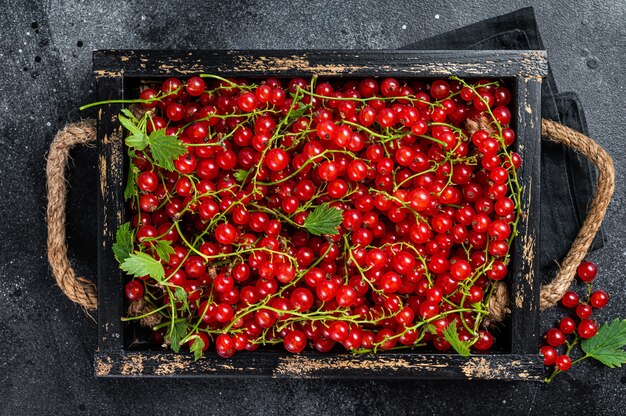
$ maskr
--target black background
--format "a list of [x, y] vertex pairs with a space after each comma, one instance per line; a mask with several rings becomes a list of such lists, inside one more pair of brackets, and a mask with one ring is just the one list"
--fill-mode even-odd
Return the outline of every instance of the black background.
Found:
[[[623, 102], [626, 89], [626, 3], [619, 1], [586, 0], [474, 2], [443, 0], [330, 2], [318, 1], [278, 3], [269, 1], [205, 2], [194, 4], [180, 0], [125, 2], [52, 0], [46, 1], [0, 0], [0, 298], [0, 415], [37, 414], [287, 414], [480, 414], [551, 414], [575, 412], [582, 414], [626, 414], [622, 403], [626, 392], [626, 369], [605, 369], [592, 363], [583, 363], [549, 385], [520, 383], [482, 382], [247, 380], [98, 380], [93, 377], [92, 355], [96, 347], [96, 326], [91, 318], [65, 298], [55, 285], [46, 261], [45, 188], [44, 166], [46, 152], [54, 133], [66, 123], [91, 115], [78, 113], [77, 106], [94, 100], [91, 70], [91, 50], [112, 48], [251, 49], [342, 49], [397, 48], [408, 43], [533, 4], [559, 91], [577, 91], [585, 108], [590, 134], [610, 152], [617, 166], [617, 189], [605, 221], [608, 244], [590, 256], [601, 269], [597, 285], [614, 295], [608, 308], [597, 314], [599, 322], [614, 316], [625, 317], [626, 240], [624, 171], [626, 118]], [[88, 277], [95, 274], [95, 242], [96, 156], [94, 148], [75, 150], [69, 180], [71, 186], [68, 227], [73, 265]], [[554, 310], [542, 314], [542, 329], [552, 325], [563, 311]]]

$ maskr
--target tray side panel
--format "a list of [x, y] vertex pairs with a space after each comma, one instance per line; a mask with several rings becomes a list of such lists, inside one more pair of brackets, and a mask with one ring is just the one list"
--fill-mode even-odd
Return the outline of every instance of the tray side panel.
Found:
[[[125, 154], [121, 137], [121, 127], [117, 118], [122, 106], [118, 104], [101, 106], [98, 111], [98, 125], [97, 142], [99, 158], [100, 189], [98, 195], [98, 225], [100, 232], [98, 239], [98, 350], [103, 351], [121, 351], [123, 343], [121, 318], [123, 314], [123, 277], [113, 253], [112, 248], [117, 230], [123, 221], [124, 205], [123, 193], [124, 185], [124, 162]], [[97, 95], [100, 100], [114, 100], [123, 98], [123, 77], [102, 77], [97, 80]]]
[[224, 359], [213, 354], [199, 361], [194, 361], [190, 355], [147, 352], [127, 352], [115, 354], [97, 354], [95, 358], [96, 374], [101, 377], [200, 377], [223, 378], [249, 377], [258, 378], [320, 378], [351, 379], [360, 378], [397, 379], [401, 378], [510, 380], [525, 381], [542, 381], [543, 363], [540, 355], [524, 355], [500, 354], [463, 357], [458, 355], [436, 354], [386, 354], [357, 356], [344, 354], [323, 354], [315, 353], [292, 355], [272, 352], [242, 355], [236, 358]]
[[547, 64], [545, 51], [478, 51], [474, 50], [458, 51], [322, 51], [205, 51], [201, 50], [188, 52], [148, 50], [105, 50], [94, 52], [95, 77], [126, 76], [182, 76], [207, 72], [218, 72], [225, 75], [255, 76], [279, 73], [283, 76], [326, 75], [342, 75], [437, 76], [488, 77], [543, 76], [547, 74]]
[[521, 216], [518, 228], [518, 235], [514, 240], [513, 272], [509, 295], [511, 312], [512, 346], [512, 353], [517, 354], [537, 353], [539, 346], [539, 273], [537, 257], [540, 227], [539, 199], [540, 181], [540, 141], [541, 119], [540, 109], [541, 79], [536, 77], [521, 77], [516, 79], [517, 105], [516, 109], [518, 122], [517, 131], [518, 152], [522, 158], [522, 165], [518, 171], [518, 176], [523, 185], [521, 200]]

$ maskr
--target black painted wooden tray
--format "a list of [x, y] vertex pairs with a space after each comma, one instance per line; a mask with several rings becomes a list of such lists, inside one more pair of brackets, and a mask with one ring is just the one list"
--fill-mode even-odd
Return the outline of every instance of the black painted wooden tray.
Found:
[[124, 315], [123, 277], [111, 249], [117, 229], [126, 219], [123, 193], [127, 164], [123, 141], [113, 137], [122, 132], [117, 117], [122, 104], [102, 106], [98, 113], [98, 140], [100, 187], [98, 206], [99, 240], [98, 263], [98, 350], [95, 354], [95, 374], [100, 377], [275, 377], [304, 378], [393, 378], [543, 380], [543, 363], [538, 351], [539, 283], [536, 257], [539, 226], [540, 120], [541, 80], [548, 73], [545, 51], [180, 51], [138, 51], [107, 50], [94, 52], [93, 63], [99, 100], [135, 98], [130, 89], [139, 79], [175, 76], [183, 77], [212, 72], [224, 76], [270, 76], [285, 77], [318, 75], [332, 77], [390, 76], [408, 78], [429, 78], [450, 76], [506, 79], [511, 84], [515, 103], [512, 122], [517, 134], [517, 151], [524, 161], [518, 175], [523, 186], [521, 219], [518, 227], [519, 235], [514, 241], [511, 272], [507, 279], [511, 300], [511, 315], [498, 339], [505, 347], [502, 351], [465, 357], [454, 354], [423, 353], [418, 349], [409, 352], [354, 356], [347, 353], [325, 354], [306, 352], [297, 355], [273, 351], [242, 352], [224, 360], [213, 353], [195, 363], [190, 354], [177, 354], [160, 350], [133, 349], [129, 345], [129, 332], [120, 319]]

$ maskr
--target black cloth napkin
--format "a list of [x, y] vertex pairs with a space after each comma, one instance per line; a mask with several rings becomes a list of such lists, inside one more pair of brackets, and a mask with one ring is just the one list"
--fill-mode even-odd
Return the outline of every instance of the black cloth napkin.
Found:
[[[541, 146], [541, 223], [539, 251], [540, 268], [544, 277], [549, 277], [556, 273], [557, 265], [566, 255], [587, 214], [587, 207], [595, 189], [596, 177], [595, 169], [586, 159], [570, 149], [550, 141], [543, 140]], [[439, 50], [443, 49], [512, 50], [545, 49], [539, 33], [533, 8], [529, 7], [504, 15], [481, 21], [446, 33], [404, 46], [402, 50]], [[572, 92], [558, 93], [552, 72], [550, 71], [542, 86], [542, 117], [560, 122], [584, 134], [588, 134], [584, 112], [576, 94]], [[605, 240], [604, 230], [601, 229], [590, 250], [601, 248]]]

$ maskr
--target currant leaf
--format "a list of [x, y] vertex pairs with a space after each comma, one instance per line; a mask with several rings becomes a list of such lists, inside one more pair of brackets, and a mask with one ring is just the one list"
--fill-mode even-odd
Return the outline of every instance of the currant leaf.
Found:
[[203, 355], [203, 350], [205, 346], [205, 344], [202, 338], [201, 337], [196, 335], [196, 336], [192, 337], [193, 341], [193, 342], [190, 347], [190, 352], [194, 354], [194, 361], [198, 361]]
[[173, 171], [175, 167], [173, 161], [186, 153], [186, 149], [175, 136], [169, 136], [165, 134], [165, 129], [161, 129], [152, 132], [148, 138], [148, 142], [154, 161], [160, 166], [169, 171]]
[[455, 324], [450, 324], [443, 330], [442, 334], [452, 347], [457, 353], [463, 356], [470, 356], [470, 347], [472, 343], [471, 341], [460, 341], [458, 333], [457, 328]]
[[337, 228], [341, 223], [343, 218], [342, 215], [342, 211], [325, 203], [316, 207], [306, 218], [303, 225], [306, 230], [310, 233], [317, 236], [326, 235], [334, 235], [338, 234]]
[[169, 262], [171, 254], [175, 254], [175, 251], [172, 246], [170, 241], [166, 240], [156, 240], [155, 243], [156, 243], [155, 247], [157, 254], [160, 258], [166, 262]]
[[116, 259], [120, 264], [125, 260], [132, 254], [133, 248], [133, 234], [130, 227], [130, 222], [125, 222], [127, 223], [122, 224], [116, 232], [116, 242], [112, 245], [112, 249], [114, 253]]
[[129, 120], [136, 124], [140, 121], [135, 117], [135, 116], [129, 109], [125, 108], [121, 110], [121, 113], [125, 115]]
[[287, 118], [286, 122], [289, 123], [296, 120], [301, 117], [308, 111], [311, 106], [309, 105], [300, 105], [298, 108], [294, 109], [290, 112], [288, 113], [286, 118]]
[[581, 347], [588, 357], [592, 358], [611, 368], [621, 367], [622, 364], [626, 364], [626, 351], [623, 350], [626, 345], [626, 319], [615, 318], [612, 322], [607, 322], [599, 328], [597, 334], [592, 338], [582, 340]]
[[170, 343], [170, 348], [175, 352], [179, 352], [180, 348], [180, 343], [188, 333], [188, 323], [185, 321], [176, 321], [170, 328], [168, 332], [165, 337]]
[[182, 287], [176, 287], [176, 288], [173, 295], [177, 302], [181, 304], [179, 308], [185, 311], [190, 312], [188, 297], [186, 290]]
[[138, 150], [144, 150], [148, 145], [147, 138], [144, 132], [140, 129], [129, 119], [121, 115], [118, 115], [118, 118], [123, 127], [127, 129], [130, 133], [132, 134], [125, 139], [125, 144], [129, 147], [134, 148]]
[[250, 174], [251, 170], [247, 170], [239, 169], [241, 170], [237, 170], [233, 175], [236, 181], [240, 182], [244, 182]]
[[429, 332], [431, 334], [436, 335], [437, 333], [437, 329], [434, 324], [428, 323], [425, 327], [425, 331]]
[[128, 175], [124, 192], [124, 199], [127, 201], [135, 195], [137, 191], [136, 180], [139, 170], [136, 166], [132, 165], [128, 170]]
[[152, 257], [142, 252], [135, 252], [137, 253], [131, 254], [120, 264], [120, 268], [127, 273], [136, 277], [142, 277], [148, 275], [155, 279], [158, 282], [162, 282], [165, 275], [164, 269], [161, 263]]

